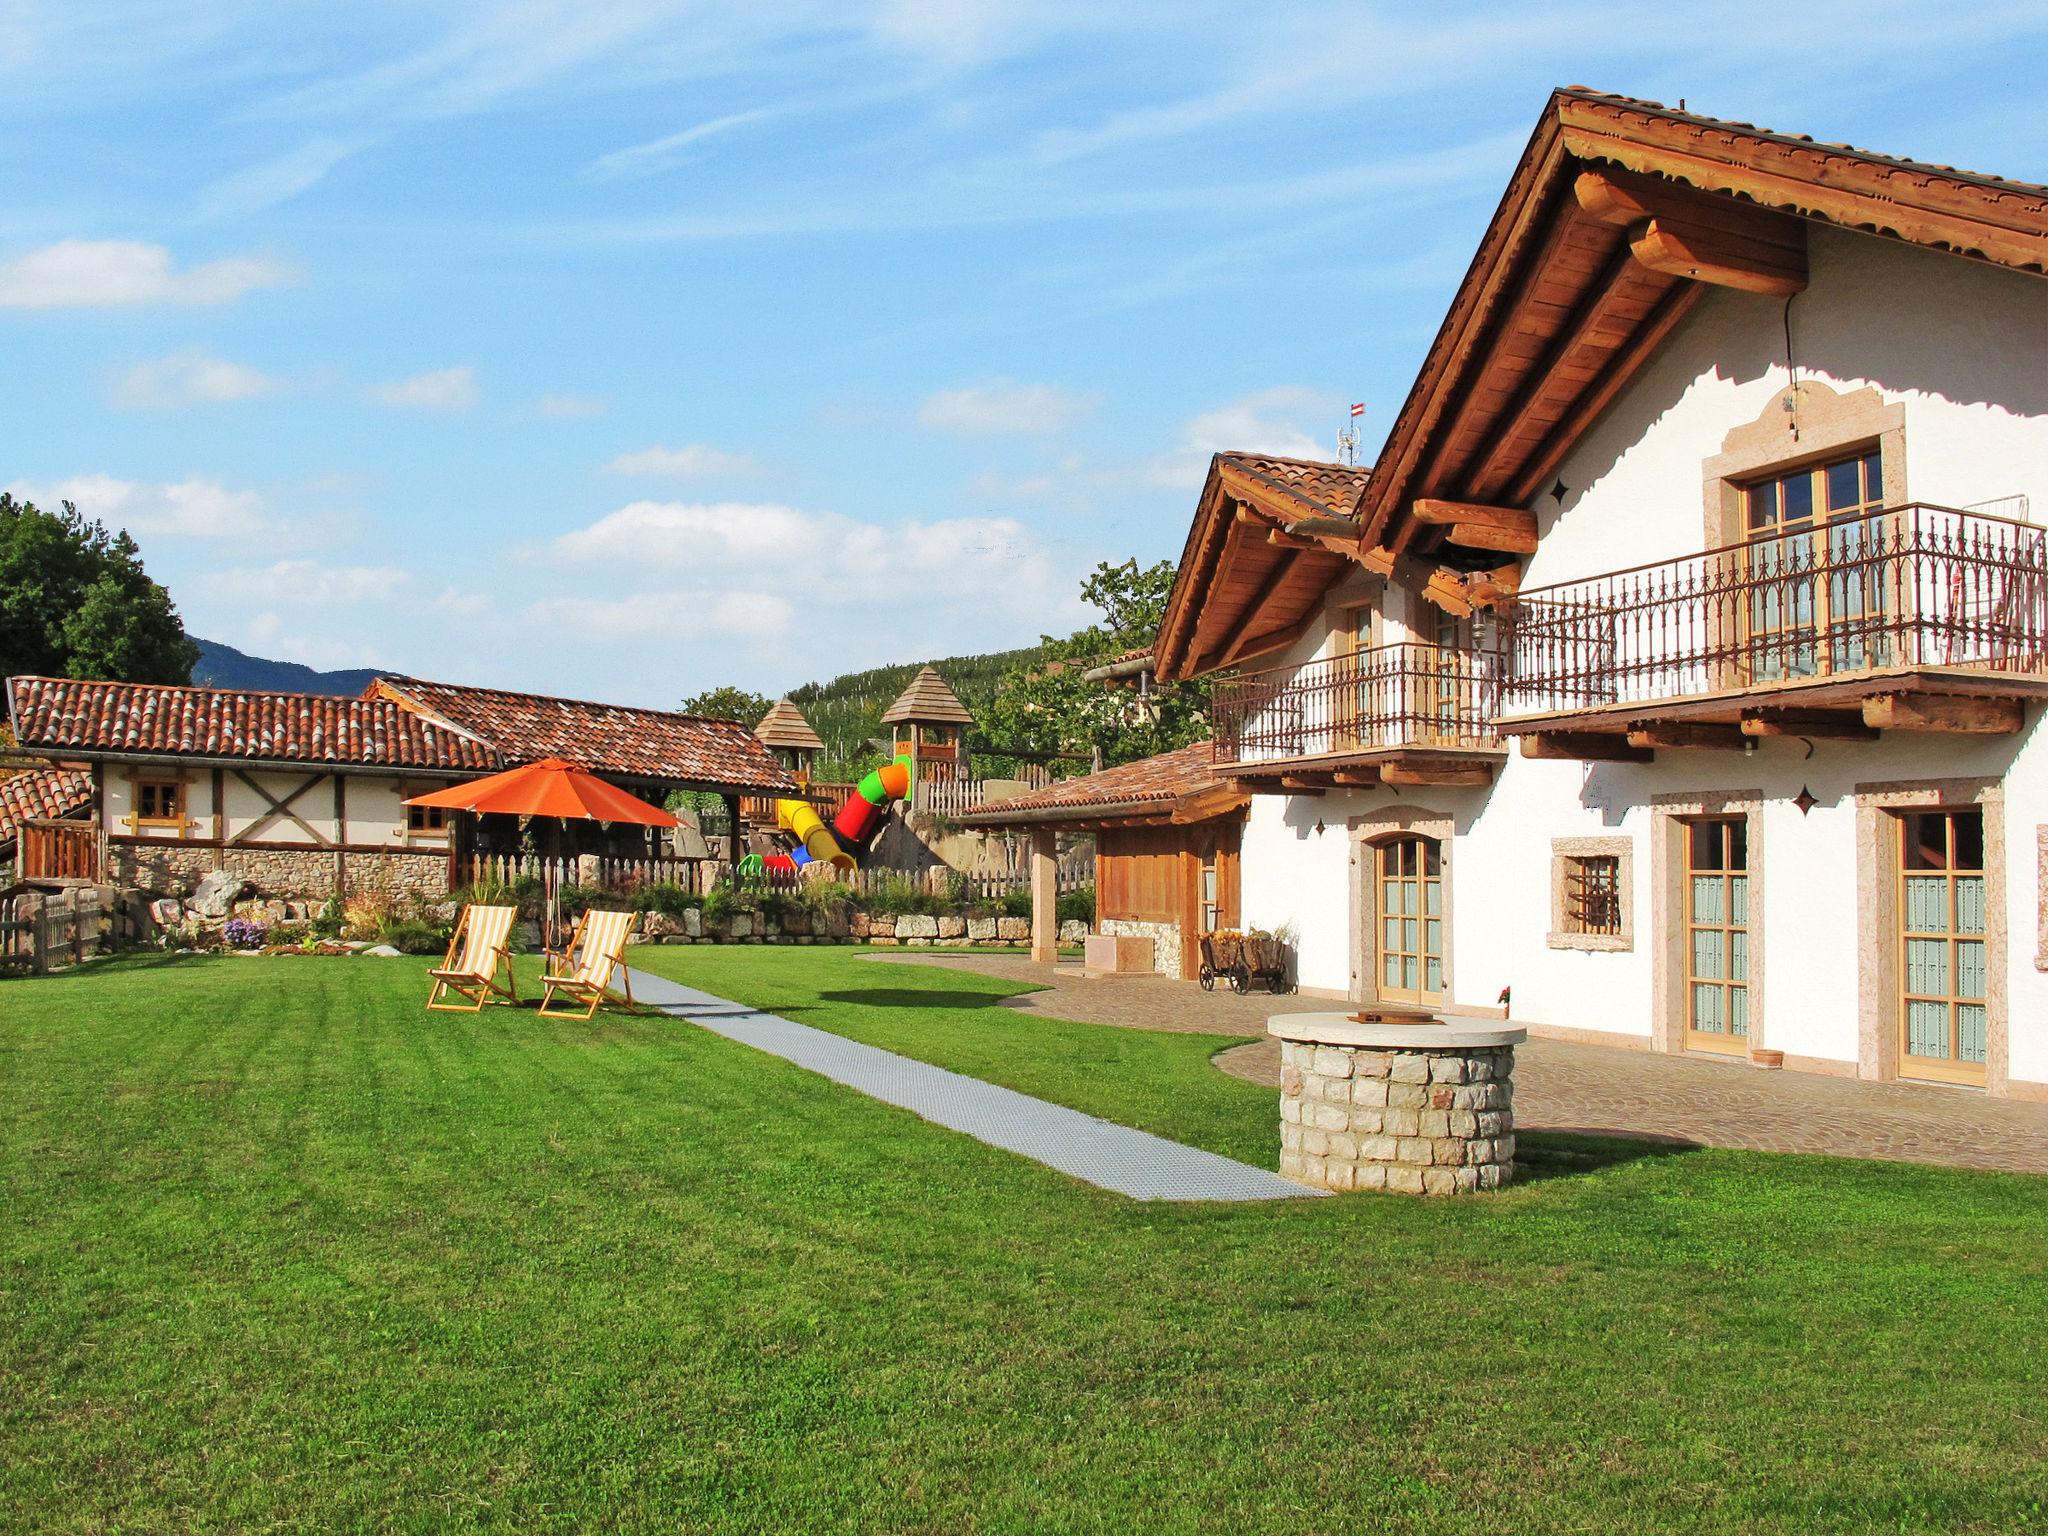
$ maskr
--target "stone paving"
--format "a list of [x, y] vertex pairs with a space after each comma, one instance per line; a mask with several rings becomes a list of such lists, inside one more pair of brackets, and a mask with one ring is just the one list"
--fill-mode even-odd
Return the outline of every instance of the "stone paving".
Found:
[[[1743, 1063], [1532, 1038], [1517, 1051], [1515, 1108], [1518, 1128], [1618, 1133], [1739, 1149], [1824, 1154], [2048, 1174], [2048, 1105], [1995, 1098], [1965, 1090], [1755, 1069]], [[874, 957], [879, 961], [954, 966], [1048, 989], [1005, 1001], [1019, 1012], [1092, 1023], [1174, 1031], [1261, 1035], [1270, 1014], [1340, 1008], [1328, 999], [1202, 992], [1191, 983], [1144, 977], [1083, 978], [1077, 965], [1044, 966], [1017, 956], [946, 957], [906, 954]], [[1218, 1067], [1250, 1081], [1278, 1086], [1280, 1042], [1263, 1038], [1218, 1054]]]

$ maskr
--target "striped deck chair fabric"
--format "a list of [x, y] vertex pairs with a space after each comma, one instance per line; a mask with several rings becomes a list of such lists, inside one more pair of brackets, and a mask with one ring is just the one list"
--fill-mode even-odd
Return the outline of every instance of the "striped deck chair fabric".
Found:
[[[518, 912], [511, 906], [467, 905], [462, 912], [442, 965], [429, 973], [434, 980], [426, 1007], [438, 1011], [477, 1011], [494, 995], [515, 1004], [518, 1000], [509, 947], [510, 934]], [[452, 993], [469, 1000], [460, 1004], [441, 1000]]]
[[[591, 910], [584, 913], [566, 951], [544, 979], [545, 992], [540, 1011], [544, 1016], [590, 1019], [611, 990], [612, 976], [621, 972], [624, 944], [637, 919], [637, 913]], [[554, 1006], [558, 994], [582, 1006], [580, 1013], [575, 1007], [559, 1008]], [[625, 1003], [632, 1004], [629, 972], [623, 982]]]

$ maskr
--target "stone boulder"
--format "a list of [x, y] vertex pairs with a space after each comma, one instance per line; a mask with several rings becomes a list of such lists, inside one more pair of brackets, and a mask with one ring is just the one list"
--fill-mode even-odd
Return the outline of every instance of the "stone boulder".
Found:
[[462, 903], [454, 901], [444, 901], [431, 906], [428, 910], [433, 919], [441, 923], [452, 924], [458, 920]]
[[1005, 941], [1027, 940], [1030, 936], [1030, 924], [1027, 918], [1003, 916], [995, 920], [997, 939]]
[[215, 871], [204, 877], [193, 891], [188, 904], [200, 916], [216, 919], [227, 918], [236, 902], [254, 889], [244, 877], [225, 871]]
[[856, 939], [866, 939], [872, 934], [872, 919], [868, 913], [856, 911], [848, 915], [847, 936]]
[[938, 918], [937, 936], [943, 939], [959, 939], [965, 937], [967, 926], [966, 918], [958, 915], [948, 915]]
[[1089, 923], [1076, 919], [1069, 919], [1060, 924], [1058, 932], [1059, 943], [1069, 945], [1082, 944], [1090, 934]]
[[647, 911], [641, 918], [640, 933], [650, 940], [669, 937], [681, 931], [681, 926], [674, 917], [657, 911]]
[[682, 933], [691, 938], [701, 938], [704, 933], [703, 914], [700, 908], [693, 907], [685, 909], [682, 915]]
[[364, 957], [393, 958], [401, 956], [401, 951], [387, 944], [376, 944], [364, 948], [357, 952]]
[[175, 898], [161, 898], [148, 903], [147, 910], [152, 921], [161, 928], [176, 928], [183, 920], [183, 904]]
[[892, 938], [896, 936], [900, 919], [892, 915], [871, 915], [868, 924], [868, 934], [870, 938]]
[[906, 914], [896, 919], [895, 930], [897, 936], [908, 939], [929, 939], [937, 937], [939, 932], [939, 920], [933, 916], [918, 914]]
[[267, 926], [290, 920], [290, 907], [286, 901], [271, 899], [259, 903], [261, 919]]
[[997, 937], [998, 919], [991, 917], [972, 917], [966, 921], [966, 935], [970, 942], [985, 942], [993, 940]]

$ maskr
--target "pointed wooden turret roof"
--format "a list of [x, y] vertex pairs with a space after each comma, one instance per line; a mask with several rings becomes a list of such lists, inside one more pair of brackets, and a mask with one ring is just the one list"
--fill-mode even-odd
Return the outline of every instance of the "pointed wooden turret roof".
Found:
[[800, 750], [822, 751], [825, 744], [789, 697], [784, 696], [775, 703], [754, 729], [754, 734], [764, 745]]
[[904, 722], [960, 724], [972, 724], [973, 718], [935, 669], [928, 665], [922, 667], [881, 718], [884, 724]]

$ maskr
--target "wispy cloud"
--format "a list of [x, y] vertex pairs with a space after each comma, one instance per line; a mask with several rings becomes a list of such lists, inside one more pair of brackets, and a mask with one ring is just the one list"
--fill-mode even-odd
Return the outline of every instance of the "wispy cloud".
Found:
[[210, 571], [200, 576], [198, 584], [217, 598], [230, 599], [252, 593], [266, 593], [271, 601], [298, 606], [361, 606], [392, 602], [409, 595], [413, 576], [403, 567], [355, 564], [333, 564], [304, 559], [287, 559], [260, 566], [245, 566]]
[[166, 484], [124, 480], [104, 473], [92, 473], [48, 483], [15, 482], [4, 488], [16, 497], [50, 507], [69, 500], [85, 515], [138, 536], [217, 539], [246, 537], [268, 532], [274, 526], [263, 497], [253, 490], [231, 490], [216, 480], [195, 478]]
[[1134, 478], [1143, 483], [1181, 491], [1200, 486], [1211, 456], [1217, 452], [1236, 451], [1325, 460], [1332, 458], [1334, 437], [1319, 440], [1313, 433], [1319, 417], [1327, 417], [1335, 427], [1342, 402], [1325, 392], [1297, 386], [1276, 386], [1246, 395], [1194, 415], [1182, 425], [1176, 450], [1144, 462], [1135, 472], [1112, 473], [1110, 478]]
[[604, 398], [564, 393], [550, 393], [540, 397], [535, 406], [535, 412], [543, 418], [561, 420], [588, 418], [603, 414], [608, 408], [608, 402]]
[[282, 286], [295, 278], [292, 267], [272, 257], [235, 255], [179, 270], [170, 251], [161, 245], [135, 241], [67, 239], [29, 251], [0, 264], [0, 308], [45, 309], [172, 305], [204, 306], [228, 303], [254, 291]]
[[372, 385], [366, 396], [374, 403], [391, 408], [434, 411], [452, 411], [468, 409], [476, 403], [479, 394], [475, 367], [465, 365], [423, 372], [405, 378]]
[[335, 168], [367, 146], [363, 138], [321, 135], [281, 154], [249, 166], [213, 183], [198, 195], [197, 210], [202, 219], [214, 220], [246, 217], [297, 197], [323, 180]]
[[720, 450], [704, 444], [689, 444], [681, 447], [655, 446], [618, 455], [605, 466], [612, 472], [627, 475], [689, 479], [746, 477], [759, 473], [762, 467], [752, 456]]
[[785, 595], [754, 591], [637, 593], [623, 596], [566, 596], [541, 599], [525, 608], [526, 618], [550, 632], [570, 631], [609, 641], [632, 641], [656, 639], [699, 640], [709, 634], [764, 642], [783, 638], [793, 629], [797, 608]]
[[753, 109], [714, 118], [672, 134], [610, 152], [592, 161], [585, 173], [597, 180], [628, 179], [656, 174], [672, 168], [687, 159], [691, 150], [704, 142], [770, 119], [779, 114], [769, 109]]
[[1096, 408], [1100, 397], [1052, 385], [1019, 383], [1008, 379], [994, 379], [978, 384], [937, 391], [926, 398], [918, 410], [918, 424], [928, 430], [969, 436], [1011, 433], [1043, 434], [1061, 431]]
[[171, 409], [191, 405], [236, 402], [274, 394], [283, 388], [283, 381], [252, 367], [216, 357], [198, 348], [191, 348], [130, 367], [114, 382], [113, 395], [116, 403], [131, 409]]

